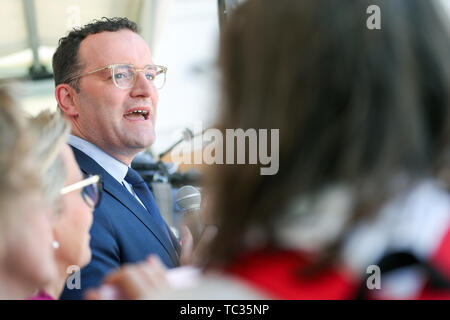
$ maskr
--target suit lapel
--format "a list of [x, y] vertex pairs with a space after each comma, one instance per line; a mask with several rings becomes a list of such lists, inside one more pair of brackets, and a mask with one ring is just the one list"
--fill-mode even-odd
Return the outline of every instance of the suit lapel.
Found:
[[[144, 207], [132, 196], [128, 190], [101, 167], [98, 163], [81, 151], [76, 148], [72, 147], [77, 161], [81, 169], [87, 173], [92, 174], [97, 174], [102, 177], [104, 184], [104, 190], [132, 212], [132, 214], [146, 226], [149, 231], [153, 233], [170, 256], [174, 263], [178, 266], [178, 259], [175, 252], [177, 243], [173, 244], [173, 239], [168, 239], [164, 232], [154, 220]], [[172, 234], [170, 229], [168, 233]]]

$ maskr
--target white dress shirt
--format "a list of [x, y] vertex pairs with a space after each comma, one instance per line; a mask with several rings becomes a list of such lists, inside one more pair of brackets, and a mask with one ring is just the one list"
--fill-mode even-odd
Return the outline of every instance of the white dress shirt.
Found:
[[94, 144], [74, 135], [69, 135], [68, 144], [78, 149], [83, 152], [90, 157], [96, 162], [107, 172], [115, 179], [120, 183], [141, 203], [141, 205], [145, 207], [134, 191], [131, 185], [126, 181], [125, 182], [125, 177], [127, 174], [129, 166], [126, 165], [108, 154]]

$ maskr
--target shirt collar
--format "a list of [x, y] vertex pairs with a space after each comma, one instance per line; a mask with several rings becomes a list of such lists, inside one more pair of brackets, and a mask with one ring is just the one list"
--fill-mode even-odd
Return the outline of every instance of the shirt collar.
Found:
[[69, 135], [68, 144], [78, 149], [83, 152], [90, 157], [95, 161], [106, 171], [120, 183], [122, 184], [127, 173], [129, 167], [105, 152], [97, 146], [92, 143], [74, 135]]

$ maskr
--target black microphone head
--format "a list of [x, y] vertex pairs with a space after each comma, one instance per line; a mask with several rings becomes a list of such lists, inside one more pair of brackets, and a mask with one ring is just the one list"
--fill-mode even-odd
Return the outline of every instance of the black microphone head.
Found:
[[196, 188], [188, 185], [189, 186], [184, 186], [178, 190], [177, 194], [176, 195], [176, 202], [179, 207], [184, 210], [198, 210], [200, 209], [201, 201], [201, 195], [200, 191]]

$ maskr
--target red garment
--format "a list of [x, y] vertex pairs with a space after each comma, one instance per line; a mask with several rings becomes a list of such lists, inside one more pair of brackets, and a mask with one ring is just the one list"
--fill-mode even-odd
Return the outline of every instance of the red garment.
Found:
[[[361, 283], [362, 279], [349, 273], [348, 270], [334, 268], [330, 268], [322, 273], [312, 280], [308, 280], [298, 275], [298, 271], [310, 262], [306, 255], [298, 252], [287, 250], [263, 250], [252, 252], [242, 256], [233, 264], [226, 268], [225, 272], [236, 277], [264, 293], [273, 299], [324, 300], [354, 299]], [[450, 280], [450, 271], [449, 267], [450, 259], [450, 232], [449, 230], [439, 249], [432, 257], [431, 264], [439, 270], [445, 269]], [[432, 289], [427, 283], [412, 299], [450, 299], [450, 289]], [[381, 296], [383, 295], [371, 296], [368, 289], [369, 299], [395, 299], [395, 297]]]
[[[419, 262], [399, 266], [392, 272], [380, 273], [381, 288], [364, 291], [366, 297], [374, 299], [450, 299], [450, 194], [433, 180], [424, 180], [406, 193], [401, 194], [392, 199], [381, 208], [375, 220], [363, 221], [354, 228], [343, 245], [342, 259], [345, 263], [330, 268], [313, 279], [302, 278], [298, 271], [314, 262], [304, 251], [266, 249], [255, 252], [248, 252], [238, 258], [225, 271], [276, 299], [351, 299], [359, 297], [358, 290], [365, 287], [365, 274], [362, 274], [371, 263], [376, 263], [382, 260], [384, 254], [388, 257], [398, 252], [409, 254]], [[304, 248], [297, 238], [292, 237], [290, 248]], [[435, 273], [440, 275], [439, 284], [432, 287], [431, 276]], [[315, 226], [319, 231], [322, 225], [327, 225], [318, 216]], [[352, 270], [361, 270], [361, 274], [350, 273], [344, 266], [352, 266]], [[295, 230], [295, 219], [289, 227], [290, 231]], [[301, 227], [297, 232], [302, 232]]]
[[450, 279], [450, 229], [445, 235], [442, 240], [437, 250], [431, 256], [430, 260], [431, 264], [435, 266], [439, 271], [443, 273], [443, 275]]
[[298, 271], [302, 268], [308, 265], [308, 260], [305, 255], [292, 251], [263, 250], [256, 252], [250, 253], [238, 259], [237, 262], [227, 268], [226, 272], [235, 276], [264, 292], [275, 299], [346, 299], [351, 298], [358, 288], [358, 279], [349, 277], [349, 274], [336, 269], [331, 269], [318, 276], [313, 280], [309, 281], [299, 276]]

